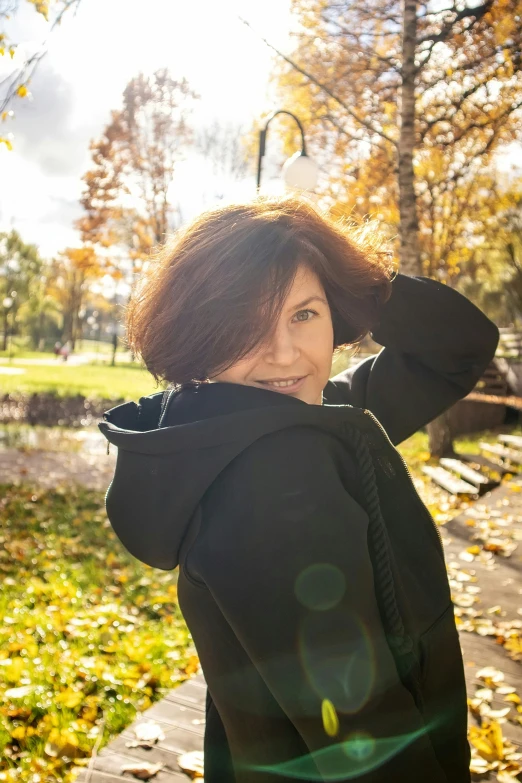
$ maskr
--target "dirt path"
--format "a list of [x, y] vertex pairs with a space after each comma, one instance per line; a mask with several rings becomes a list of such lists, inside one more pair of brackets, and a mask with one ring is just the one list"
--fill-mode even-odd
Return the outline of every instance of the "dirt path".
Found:
[[0, 483], [9, 483], [18, 484], [22, 482], [36, 483], [46, 488], [76, 484], [80, 484], [92, 489], [103, 491], [108, 487], [113, 475], [115, 460], [114, 450], [110, 455], [74, 453], [55, 451], [29, 450], [9, 448], [0, 451]]

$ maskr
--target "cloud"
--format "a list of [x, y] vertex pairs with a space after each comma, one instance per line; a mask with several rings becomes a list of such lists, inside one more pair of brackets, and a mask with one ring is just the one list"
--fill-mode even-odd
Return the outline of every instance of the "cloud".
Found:
[[14, 107], [16, 116], [12, 127], [15, 135], [14, 142], [17, 149], [24, 158], [37, 164], [44, 174], [54, 176], [81, 175], [88, 164], [88, 147], [91, 136], [95, 134], [98, 129], [97, 125], [86, 124], [74, 127], [75, 98], [73, 86], [44, 59], [40, 64], [30, 84], [31, 97], [26, 99], [16, 99]]

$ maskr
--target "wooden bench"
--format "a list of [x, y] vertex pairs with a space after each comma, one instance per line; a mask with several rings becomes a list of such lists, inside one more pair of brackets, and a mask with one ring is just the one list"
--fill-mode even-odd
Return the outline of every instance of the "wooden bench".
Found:
[[423, 466], [422, 471], [432, 479], [437, 484], [448, 492], [453, 495], [465, 494], [474, 496], [478, 494], [478, 490], [476, 486], [469, 483], [454, 475], [440, 466]]
[[522, 333], [512, 329], [513, 328], [499, 328], [500, 336], [499, 343], [496, 354], [498, 356], [508, 358], [519, 358], [522, 354]]
[[459, 454], [457, 458], [441, 458], [437, 466], [426, 466], [421, 469], [433, 482], [452, 495], [468, 495], [474, 497], [482, 495], [499, 485], [504, 475], [516, 473], [522, 471], [522, 436], [506, 435], [498, 435], [498, 443], [479, 442], [481, 454]]
[[480, 449], [487, 454], [492, 454], [506, 461], [506, 460], [517, 465], [522, 466], [522, 452], [499, 444], [491, 444], [484, 442], [480, 442], [479, 445]]
[[502, 434], [498, 436], [498, 440], [502, 443], [506, 443], [506, 444], [514, 446], [520, 450], [522, 447], [522, 436], [518, 436], [507, 434]]

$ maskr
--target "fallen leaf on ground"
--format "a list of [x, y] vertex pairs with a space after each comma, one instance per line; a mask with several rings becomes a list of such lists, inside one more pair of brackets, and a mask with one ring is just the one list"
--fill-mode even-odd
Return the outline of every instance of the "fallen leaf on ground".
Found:
[[145, 761], [132, 764], [124, 765], [119, 769], [123, 773], [128, 772], [142, 780], [148, 780], [159, 772], [163, 768], [163, 764], [159, 763], [153, 764]]
[[151, 744], [155, 743], [159, 740], [164, 740], [165, 736], [161, 727], [158, 723], [152, 720], [143, 722], [135, 726], [134, 731], [138, 740]]
[[178, 763], [183, 772], [187, 773], [192, 779], [202, 779], [204, 771], [204, 759], [203, 752], [199, 751], [194, 751], [192, 752], [186, 753], [178, 757]]
[[498, 683], [504, 681], [504, 673], [494, 667], [485, 667], [476, 672], [476, 677], [483, 680], [487, 682], [490, 681], [493, 683]]

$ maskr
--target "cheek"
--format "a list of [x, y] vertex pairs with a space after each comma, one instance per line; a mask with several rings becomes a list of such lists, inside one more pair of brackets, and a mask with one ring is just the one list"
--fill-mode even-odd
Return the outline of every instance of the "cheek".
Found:
[[333, 328], [331, 322], [323, 322], [318, 324], [313, 336], [309, 334], [304, 346], [304, 350], [321, 374], [325, 373], [329, 376], [332, 362], [334, 342]]
[[256, 362], [251, 360], [249, 361], [242, 361], [237, 363], [222, 373], [215, 377], [215, 379], [223, 382], [238, 383], [244, 383], [249, 377], [255, 368]]

